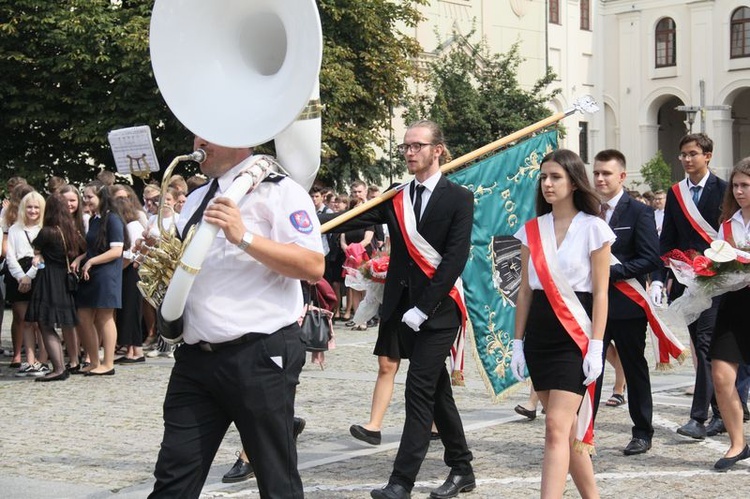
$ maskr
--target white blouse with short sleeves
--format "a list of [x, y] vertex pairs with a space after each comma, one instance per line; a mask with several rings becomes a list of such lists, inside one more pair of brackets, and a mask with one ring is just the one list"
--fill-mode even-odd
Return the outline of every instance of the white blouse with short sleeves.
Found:
[[[614, 242], [616, 238], [615, 234], [606, 222], [600, 218], [580, 211], [574, 217], [562, 242], [557, 251], [558, 265], [562, 273], [567, 279], [574, 291], [579, 292], [592, 292], [591, 267], [590, 254], [594, 251]], [[530, 255], [528, 273], [529, 283], [531, 290], [543, 290], [542, 286]], [[554, 231], [554, 222], [552, 212], [538, 217], [540, 231]], [[524, 226], [513, 236], [528, 248], [527, 233]]]
[[[733, 239], [738, 248], [745, 248], [750, 247], [750, 223], [745, 225], [741, 210], [736, 211], [730, 219], [730, 222], [732, 227]], [[718, 238], [722, 240], [726, 240], [726, 237], [724, 233], [724, 224], [721, 223], [718, 234]]]

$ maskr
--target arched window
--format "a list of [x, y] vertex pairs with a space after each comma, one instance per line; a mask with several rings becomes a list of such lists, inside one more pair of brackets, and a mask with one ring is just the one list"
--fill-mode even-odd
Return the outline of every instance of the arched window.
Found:
[[730, 57], [735, 58], [746, 57], [750, 56], [750, 7], [739, 7], [733, 12], [731, 17], [730, 40]]
[[672, 18], [663, 18], [657, 23], [655, 33], [655, 65], [657, 68], [662, 67], [676, 66], [676, 36], [675, 23]]
[[583, 30], [587, 30], [587, 31], [591, 29], [590, 16], [590, 0], [580, 0], [580, 29]]
[[549, 0], [549, 14], [548, 12], [549, 19], [549, 23], [556, 24], [560, 25], [560, 9], [559, 0]]

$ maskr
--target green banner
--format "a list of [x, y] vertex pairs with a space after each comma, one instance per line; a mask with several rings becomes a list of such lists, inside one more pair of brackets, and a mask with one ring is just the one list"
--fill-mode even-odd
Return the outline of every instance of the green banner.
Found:
[[539, 164], [544, 155], [557, 148], [557, 131], [550, 131], [520, 143], [454, 174], [449, 175], [450, 179], [473, 192], [475, 205], [471, 252], [463, 274], [465, 297], [473, 334], [467, 337], [466, 350], [474, 350], [483, 377], [495, 400], [501, 398], [503, 393], [517, 383], [509, 368], [511, 357], [511, 342], [514, 336], [515, 302], [521, 279], [520, 244], [512, 235], [527, 221], [535, 215], [535, 203]]

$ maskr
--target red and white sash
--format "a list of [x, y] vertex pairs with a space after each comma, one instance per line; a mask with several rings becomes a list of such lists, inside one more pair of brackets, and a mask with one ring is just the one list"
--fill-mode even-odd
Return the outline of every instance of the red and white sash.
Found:
[[[722, 224], [723, 239], [736, 249], [739, 249], [736, 243], [737, 239], [734, 234], [732, 219], [731, 218], [724, 221]], [[743, 264], [747, 264], [750, 263], [750, 259], [745, 252], [738, 251], [737, 261]], [[739, 235], [740, 239], [744, 240], [745, 236], [742, 232], [737, 235]]]
[[[674, 358], [681, 364], [687, 357], [687, 351], [679, 340], [656, 314], [654, 310], [649, 296], [639, 281], [633, 278], [615, 282], [614, 286], [644, 310], [652, 332], [652, 338], [657, 370], [666, 370], [670, 368], [670, 356]], [[621, 263], [613, 254], [611, 259], [612, 265]]]
[[[580, 349], [583, 357], [586, 355], [592, 333], [592, 323], [587, 313], [567, 280], [559, 269], [554, 232], [554, 227], [548, 227], [542, 232], [539, 227], [539, 218], [534, 218], [525, 224], [528, 245], [532, 261], [550, 305], [565, 329]], [[587, 385], [578, 415], [574, 447], [594, 453], [594, 418], [595, 382]], [[541, 220], [551, 223], [552, 219], [550, 216]]]
[[[408, 251], [411, 258], [431, 280], [442, 260], [442, 256], [423, 237], [417, 230], [416, 220], [410, 196], [408, 189], [403, 189], [393, 197], [393, 201], [396, 217]], [[461, 315], [461, 326], [450, 352], [452, 385], [464, 386], [464, 355], [467, 314], [462, 283], [460, 276], [448, 294], [459, 308]]]
[[684, 215], [694, 229], [709, 245], [718, 238], [718, 233], [702, 216], [692, 199], [692, 195], [690, 192], [686, 182], [681, 181], [672, 186], [672, 190], [681, 209]]

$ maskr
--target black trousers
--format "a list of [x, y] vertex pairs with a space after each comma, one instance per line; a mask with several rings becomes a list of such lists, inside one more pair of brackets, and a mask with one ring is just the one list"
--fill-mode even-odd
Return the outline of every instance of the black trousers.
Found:
[[197, 345], [184, 345], [175, 351], [175, 364], [170, 379], [164, 403], [164, 435], [155, 470], [156, 483], [150, 498], [198, 498], [215, 455], [230, 424], [234, 422], [239, 431], [244, 449], [252, 461], [261, 497], [278, 499], [303, 498], [302, 484], [297, 468], [297, 455], [293, 435], [294, 397], [305, 355], [297, 323], [269, 335], [255, 335], [251, 341], [212, 352], [205, 352]]
[[[626, 383], [629, 413], [634, 425], [632, 429], [632, 437], [651, 441], [654, 431], [652, 423], [653, 409], [653, 404], [648, 363], [645, 357], [647, 318], [616, 320], [608, 320], [606, 326], [603, 347], [603, 355], [606, 363], [606, 354], [608, 346], [614, 341], [623, 367]], [[603, 373], [597, 381], [595, 404], [595, 417], [599, 406], [604, 375]]]
[[720, 413], [714, 395], [709, 353], [712, 333], [715, 325], [720, 297], [712, 299], [712, 306], [701, 314], [697, 320], [688, 326], [689, 334], [695, 349], [697, 359], [694, 394], [690, 414], [691, 419], [704, 423], [708, 418], [708, 409], [710, 404], [715, 415]]
[[472, 472], [471, 461], [473, 457], [468, 448], [461, 419], [452, 394], [451, 381], [445, 362], [457, 333], [456, 328], [405, 333], [413, 335], [406, 382], [405, 393], [405, 407], [406, 417], [399, 448], [389, 482], [400, 484], [408, 490], [412, 489], [418, 473], [429, 447], [431, 428], [434, 419], [444, 447], [444, 461], [453, 473], [464, 475]]

